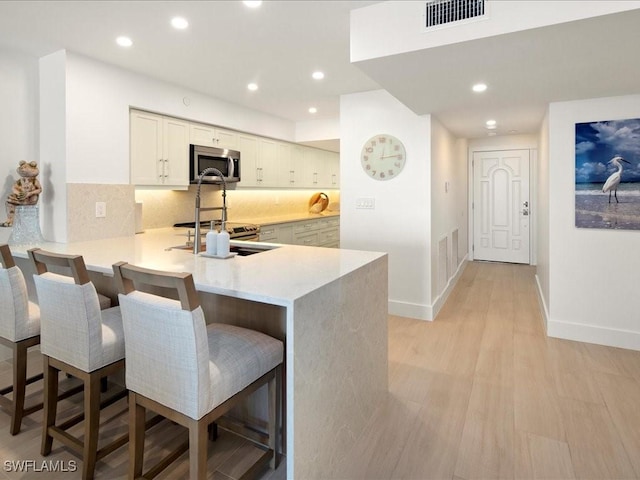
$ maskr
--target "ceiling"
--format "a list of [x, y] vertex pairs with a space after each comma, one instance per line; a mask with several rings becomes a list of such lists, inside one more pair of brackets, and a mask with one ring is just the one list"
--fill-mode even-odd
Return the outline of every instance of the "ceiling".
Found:
[[[640, 62], [636, 61], [640, 35], [640, 10], [440, 47], [353, 64], [349, 60], [349, 10], [379, 2], [357, 1], [271, 1], [256, 9], [248, 9], [239, 1], [74, 1], [12, 2], [0, 1], [0, 46], [40, 57], [62, 48], [295, 122], [339, 117], [339, 95], [384, 88], [418, 114], [432, 113], [457, 136], [471, 139], [488, 135], [483, 122], [492, 117], [498, 121], [497, 134], [537, 132], [548, 102], [635, 93], [640, 92]], [[184, 16], [190, 23], [188, 30], [177, 31], [168, 24], [173, 16]], [[468, 88], [481, 77], [490, 87], [483, 95], [473, 94]], [[135, 44], [127, 50], [116, 45], [115, 38], [120, 35], [130, 36]], [[327, 75], [323, 81], [312, 80], [310, 73], [320, 69]], [[255, 81], [260, 89], [250, 93], [245, 85]], [[312, 115], [307, 111], [312, 105], [319, 111]]]

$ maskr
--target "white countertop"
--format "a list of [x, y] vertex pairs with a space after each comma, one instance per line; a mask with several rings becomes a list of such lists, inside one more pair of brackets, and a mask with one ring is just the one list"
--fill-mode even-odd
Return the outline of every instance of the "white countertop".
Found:
[[[184, 230], [171, 228], [150, 229], [144, 233], [133, 236], [72, 243], [56, 243], [46, 242], [40, 245], [42, 249], [61, 253], [82, 254], [88, 269], [112, 275], [112, 265], [119, 261], [125, 261], [139, 266], [162, 270], [192, 273], [197, 290], [278, 305], [289, 306], [297, 299], [385, 255], [381, 253], [328, 248], [287, 245], [246, 257], [238, 256], [228, 259], [205, 258], [183, 250], [167, 250], [167, 248], [185, 244]], [[28, 247], [11, 246], [14, 256], [26, 258]], [[232, 245], [245, 243], [256, 244], [256, 242], [243, 242], [231, 241]]]

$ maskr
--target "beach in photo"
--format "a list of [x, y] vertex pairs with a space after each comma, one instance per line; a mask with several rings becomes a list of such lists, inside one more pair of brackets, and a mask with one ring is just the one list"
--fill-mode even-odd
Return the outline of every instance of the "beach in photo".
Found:
[[615, 196], [611, 195], [611, 203], [609, 203], [609, 193], [602, 193], [602, 184], [576, 184], [575, 201], [575, 226], [581, 228], [620, 229], [640, 229], [640, 184], [635, 182], [621, 184], [617, 190], [618, 204], [615, 200]]

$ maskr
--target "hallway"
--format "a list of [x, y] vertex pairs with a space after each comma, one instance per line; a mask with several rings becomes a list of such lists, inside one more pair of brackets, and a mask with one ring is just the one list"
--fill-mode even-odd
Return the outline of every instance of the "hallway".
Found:
[[365, 433], [354, 445], [347, 461], [337, 466], [330, 478], [369, 479], [423, 479], [526, 478], [567, 479], [572, 478], [605, 479], [640, 478], [640, 356], [640, 352], [549, 338], [544, 335], [535, 288], [535, 268], [530, 266], [470, 262], [436, 321], [425, 322], [396, 317], [389, 318], [389, 394], [383, 407], [371, 421]]

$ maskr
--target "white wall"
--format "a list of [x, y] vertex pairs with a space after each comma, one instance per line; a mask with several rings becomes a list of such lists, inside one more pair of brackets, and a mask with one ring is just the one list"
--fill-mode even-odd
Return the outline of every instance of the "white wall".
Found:
[[0, 104], [2, 108], [0, 112], [0, 222], [5, 220], [4, 200], [11, 190], [12, 185], [18, 177], [16, 171], [19, 161], [23, 160], [32, 161], [39, 161], [38, 123], [38, 62], [37, 58], [15, 52], [0, 49]]
[[[467, 251], [466, 239], [468, 226], [467, 209], [467, 163], [466, 140], [457, 140], [439, 121], [431, 117], [431, 205], [433, 206], [431, 214], [431, 296], [435, 314], [446, 298], [447, 288], [454, 283], [450, 281], [458, 271], [458, 266], [465, 256]], [[458, 230], [458, 248], [454, 253], [453, 235]], [[440, 251], [441, 242], [445, 242], [446, 252]]]
[[[67, 56], [67, 102], [68, 112], [67, 125], [69, 141], [67, 159], [68, 168], [67, 181], [71, 183], [106, 183], [129, 184], [129, 106], [137, 108], [289, 141], [294, 141], [295, 123], [200, 94], [196, 92], [115, 67], [69, 52]], [[184, 98], [189, 99], [186, 106]]]
[[[389, 252], [389, 312], [394, 314], [423, 319], [431, 319], [430, 250], [431, 200], [430, 195], [431, 174], [430, 149], [431, 116], [417, 116], [384, 90], [341, 96], [341, 143], [340, 148], [341, 172], [341, 248]], [[386, 181], [375, 181], [365, 174], [360, 165], [361, 146], [371, 137], [380, 133], [387, 133], [395, 136], [405, 144], [407, 157], [404, 169], [396, 178]], [[375, 199], [375, 210], [355, 209], [356, 198], [366, 197]]]
[[351, 11], [351, 61], [355, 62], [413, 51], [513, 32], [640, 8], [640, 2], [615, 0], [582, 2], [570, 1], [506, 0], [486, 2], [488, 17], [480, 21], [474, 21], [458, 24], [453, 28], [449, 26], [431, 29], [426, 33], [424, 27], [425, 2], [392, 0], [375, 4]]
[[549, 115], [548, 110], [540, 126], [536, 191], [537, 197], [536, 248], [537, 263], [536, 278], [542, 313], [546, 326], [548, 322], [550, 301], [549, 296], [549, 272], [550, 268], [549, 261], [550, 236], [549, 225], [549, 172], [550, 168], [549, 147]]
[[67, 192], [66, 188], [68, 132], [66, 128], [67, 124], [66, 89], [66, 56], [64, 51], [60, 51], [41, 58], [39, 62], [40, 130], [40, 176], [43, 189], [40, 218], [44, 238], [48, 240], [63, 242], [67, 240]]
[[640, 95], [639, 95], [549, 104], [549, 255], [548, 334], [552, 336], [640, 350], [640, 297], [638, 293], [640, 262], [638, 251], [640, 232], [636, 231], [581, 229], [575, 227], [574, 189], [575, 179], [575, 124], [592, 121], [640, 118]]

